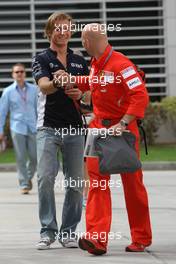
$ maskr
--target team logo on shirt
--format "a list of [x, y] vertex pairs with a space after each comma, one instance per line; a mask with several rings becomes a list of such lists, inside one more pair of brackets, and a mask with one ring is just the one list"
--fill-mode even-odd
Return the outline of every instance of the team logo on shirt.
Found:
[[132, 79], [128, 81], [127, 80], [127, 84], [130, 90], [131, 89], [132, 89], [142, 84], [141, 80], [138, 78], [140, 77], [136, 77]]
[[52, 62], [50, 63], [49, 64], [50, 69], [52, 69], [58, 67], [60, 65], [54, 64]]
[[135, 74], [136, 74], [136, 73], [135, 69], [131, 66], [128, 67], [119, 73], [123, 74], [122, 75], [123, 79], [125, 79]]
[[99, 76], [102, 81], [102, 82], [107, 83], [113, 83], [114, 81], [114, 72], [106, 71], [102, 71], [104, 70], [100, 71]]
[[78, 68], [81, 69], [79, 68], [83, 69], [83, 65], [81, 64], [75, 63], [71, 63], [71, 66], [74, 67]]

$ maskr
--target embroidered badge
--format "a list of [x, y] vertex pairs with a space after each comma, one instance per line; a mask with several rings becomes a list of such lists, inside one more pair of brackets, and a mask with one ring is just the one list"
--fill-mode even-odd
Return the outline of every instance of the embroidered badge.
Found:
[[135, 69], [131, 66], [128, 67], [119, 73], [123, 74], [122, 75], [123, 79], [125, 79], [135, 74], [136, 74], [136, 73]]
[[141, 80], [138, 78], [140, 77], [136, 77], [132, 79], [128, 81], [127, 80], [127, 84], [130, 90], [131, 89], [132, 89], [142, 84]]

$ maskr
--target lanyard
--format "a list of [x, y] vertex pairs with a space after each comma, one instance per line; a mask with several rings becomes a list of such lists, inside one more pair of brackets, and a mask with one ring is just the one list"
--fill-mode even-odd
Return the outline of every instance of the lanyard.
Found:
[[26, 90], [22, 91], [22, 89], [18, 87], [17, 86], [17, 90], [22, 100], [26, 103], [27, 99], [27, 92], [26, 87], [22, 88]]
[[111, 48], [111, 49], [103, 64], [101, 68], [98, 72], [99, 74], [100, 70], [102, 70], [103, 69], [106, 63], [107, 63], [111, 56], [113, 51], [113, 48]]
[[98, 75], [100, 71], [104, 68], [105, 64], [107, 63], [111, 56], [113, 51], [113, 49], [112, 47], [108, 54], [104, 62], [101, 66], [101, 67], [96, 74], [97, 75]]
[[[103, 64], [102, 64], [100, 69], [98, 69], [98, 73], [97, 71], [96, 76], [98, 76], [99, 72], [103, 69], [106, 63], [107, 63], [111, 56], [113, 51], [113, 49], [112, 47], [108, 54]], [[92, 91], [95, 89], [93, 88], [91, 91]], [[92, 76], [93, 78], [94, 73]]]

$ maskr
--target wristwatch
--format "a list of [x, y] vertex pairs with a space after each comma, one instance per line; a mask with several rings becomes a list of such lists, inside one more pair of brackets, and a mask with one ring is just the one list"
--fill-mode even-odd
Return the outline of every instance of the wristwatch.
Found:
[[81, 98], [79, 100], [83, 102], [84, 103], [85, 103], [84, 100], [86, 97], [86, 93], [82, 93]]
[[123, 119], [120, 120], [120, 125], [124, 127], [127, 127], [128, 125], [128, 123]]

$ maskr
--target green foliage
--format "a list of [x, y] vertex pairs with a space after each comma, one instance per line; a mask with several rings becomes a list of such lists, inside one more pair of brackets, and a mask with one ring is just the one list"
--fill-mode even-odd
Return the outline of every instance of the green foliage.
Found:
[[155, 145], [149, 146], [148, 151], [149, 151], [149, 155], [147, 155], [145, 154], [145, 150], [143, 146], [141, 147], [140, 152], [140, 156], [142, 161], [150, 162], [150, 161], [154, 162], [161, 161], [165, 161], [176, 162], [176, 144], [171, 144], [173, 145], [167, 144], [159, 144]]
[[145, 117], [143, 121], [147, 136], [147, 141], [149, 145], [153, 145], [158, 135], [158, 131], [160, 127], [163, 123], [170, 122], [172, 129], [176, 136], [176, 97], [166, 97], [160, 102], [158, 102], [150, 103], [146, 111]]
[[5, 152], [0, 153], [0, 164], [9, 163], [14, 163], [16, 162], [14, 149], [13, 148], [9, 148], [5, 150]]
[[176, 96], [174, 97], [168, 97], [164, 98], [161, 102], [161, 108], [162, 106], [164, 113], [165, 111], [166, 118], [170, 123], [172, 128], [173, 128], [175, 134], [176, 136]]
[[176, 96], [172, 96], [174, 97], [168, 97], [164, 98], [161, 102], [161, 107], [163, 107], [163, 108], [167, 113], [168, 116], [175, 119], [173, 120], [176, 120]]
[[158, 132], [159, 128], [163, 122], [163, 120], [164, 116], [163, 111], [159, 102], [154, 102], [156, 103], [150, 103], [146, 111], [144, 120], [143, 121], [143, 122], [147, 137], [147, 143], [150, 145], [154, 144], [156, 139], [158, 135]]

